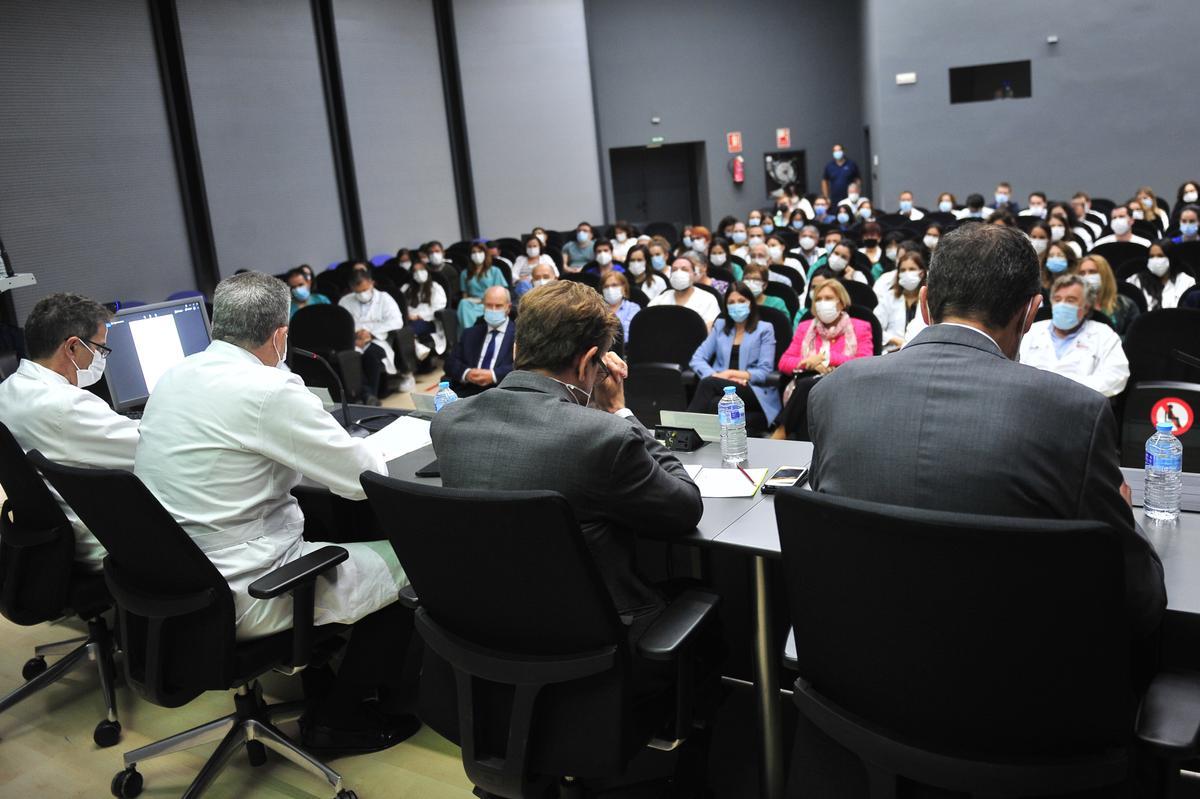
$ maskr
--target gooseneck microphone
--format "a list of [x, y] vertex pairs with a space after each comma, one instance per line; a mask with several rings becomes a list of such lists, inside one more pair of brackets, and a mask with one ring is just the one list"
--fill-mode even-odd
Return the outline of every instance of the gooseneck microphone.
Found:
[[293, 346], [290, 349], [291, 353], [299, 357], [312, 360], [321, 363], [334, 380], [339, 391], [342, 415], [342, 425], [351, 436], [362, 438], [369, 436], [371, 431], [359, 424], [351, 422], [345, 388], [337, 372], [326, 359], [317, 353]]

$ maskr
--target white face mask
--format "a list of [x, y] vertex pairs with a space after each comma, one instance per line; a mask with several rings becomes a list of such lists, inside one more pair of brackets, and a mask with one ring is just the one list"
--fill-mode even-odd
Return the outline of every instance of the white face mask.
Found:
[[1183, 194], [1182, 198], [1184, 202], [1189, 203], [1196, 203], [1200, 196], [1197, 191], [1188, 191]]
[[723, 266], [727, 261], [727, 256], [723, 253], [718, 253], [710, 256], [710, 263], [715, 266]]
[[828, 300], [821, 300], [814, 303], [814, 312], [817, 318], [824, 324], [829, 324], [839, 317], [840, 312], [838, 309], [836, 301]]
[[627, 239], [627, 234], [622, 232], [618, 232], [615, 237], [616, 241], [619, 243], [624, 243]]
[[602, 294], [605, 300], [608, 304], [613, 305], [620, 303], [623, 298], [623, 293], [620, 286], [608, 286], [603, 288]]
[[1065, 235], [1065, 226], [1050, 226], [1051, 240], [1055, 242], [1062, 240]]
[[427, 270], [421, 269], [413, 272], [413, 278], [418, 284], [422, 284], [428, 281], [429, 278]]
[[748, 240], [748, 244], [752, 246], [764, 243], [763, 242], [763, 238], [760, 236], [751, 236]]
[[756, 279], [746, 279], [744, 282], [748, 289], [750, 289], [752, 295], [756, 297], [762, 294], [764, 287], [763, 281]]
[[1101, 288], [1102, 280], [1100, 273], [1089, 273], [1087, 274], [1082, 274], [1081, 277], [1087, 284], [1093, 286], [1097, 289]]
[[939, 237], [934, 235], [927, 235], [922, 239], [925, 246], [931, 250], [935, 248], [938, 243]]
[[688, 272], [682, 269], [676, 269], [671, 272], [669, 278], [671, 286], [675, 291], [684, 291], [690, 288], [692, 284], [692, 275]]
[[852, 203], [856, 203], [860, 198], [860, 193], [851, 191], [847, 195], [847, 200]]
[[896, 259], [898, 252], [897, 248], [890, 248], [885, 251], [886, 257], [890, 260], [894, 262]]
[[1145, 217], [1143, 211], [1135, 209], [1132, 213], [1133, 220], [1144, 220]]
[[815, 247], [816, 243], [815, 239], [810, 236], [802, 236], [799, 241], [801, 248], [805, 251], [810, 251]]
[[374, 291], [373, 289], [368, 289], [364, 291], [355, 292], [355, 296], [360, 303], [365, 304], [369, 303], [373, 299]]
[[765, 267], [769, 267], [770, 261], [768, 257], [761, 255], [756, 255], [751, 257], [751, 262], [759, 266]]
[[920, 286], [921, 282], [921, 273], [917, 271], [906, 271], [900, 273], [898, 277], [899, 284], [904, 291], [911, 292]]
[[1110, 221], [1110, 226], [1114, 234], [1119, 235], [1124, 235], [1130, 230], [1131, 224], [1130, 220], [1125, 217], [1115, 217]]
[[536, 247], [528, 247], [526, 251], [527, 259], [531, 260], [535, 260], [539, 259], [540, 255], [540, 248]]
[[541, 279], [537, 279], [532, 281], [534, 287], [540, 287], [552, 282], [552, 278], [543, 278]]
[[612, 263], [613, 257], [611, 253], [612, 252], [603, 251], [596, 253], [595, 257], [598, 264], [602, 266], [607, 266]]
[[444, 257], [443, 253], [439, 251], [440, 252], [433, 252], [429, 254], [429, 260], [432, 265], [437, 266], [442, 265], [444, 261]]
[[1033, 249], [1039, 254], [1043, 253], [1048, 246], [1048, 239], [1030, 239]]
[[708, 243], [706, 239], [700, 238], [694, 238], [692, 241], [692, 250], [699, 252], [707, 252]]
[[1029, 210], [1031, 215], [1040, 218], [1045, 219], [1047, 210], [1045, 206], [1030, 206]]
[[76, 369], [76, 383], [79, 388], [86, 388], [97, 383], [103, 377], [106, 361], [103, 351], [94, 351], [85, 343], [81, 342], [82, 346], [94, 355], [88, 369], [80, 369], [73, 359], [71, 360]]
[[470, 259], [474, 265], [478, 265], [482, 264], [486, 258], [485, 253], [481, 252], [472, 252], [470, 255]]
[[1168, 272], [1170, 264], [1168, 257], [1152, 257], [1147, 260], [1147, 267], [1150, 272], [1157, 277], [1162, 277]]
[[547, 233], [537, 233], [535, 235], [544, 246], [547, 240]]
[[640, 276], [645, 272], [646, 266], [644, 260], [636, 260], [628, 262], [627, 266], [630, 273], [636, 276]]
[[[282, 353], [279, 348], [275, 348], [277, 359], [276, 368], [279, 368], [283, 366], [285, 362], [285, 358], [287, 350], [287, 338], [285, 333], [283, 348], [282, 346]], [[274, 348], [274, 342], [272, 339], [273, 346]]]
[[840, 272], [845, 269], [848, 263], [844, 257], [836, 254], [831, 254], [828, 259], [828, 263], [831, 269], [832, 269], [836, 272]]
[[774, 246], [768, 246], [768, 253], [772, 261], [781, 261], [783, 254], [783, 247], [776, 245]]

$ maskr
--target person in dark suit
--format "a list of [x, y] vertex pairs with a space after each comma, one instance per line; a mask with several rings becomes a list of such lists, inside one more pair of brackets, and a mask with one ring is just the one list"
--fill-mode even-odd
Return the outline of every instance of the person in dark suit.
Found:
[[513, 368], [513, 346], [516, 326], [510, 321], [511, 301], [508, 289], [494, 285], [484, 293], [484, 318], [463, 332], [460, 342], [446, 357], [445, 373], [455, 393], [462, 397], [473, 396], [498, 385]]
[[[1117, 457], [1117, 426], [1105, 396], [1068, 378], [1017, 363], [1019, 348], [1042, 302], [1038, 257], [1020, 229], [989, 225], [968, 225], [943, 235], [934, 253], [926, 286], [920, 290], [921, 313], [929, 326], [900, 351], [889, 356], [849, 362], [815, 386], [809, 400], [809, 426], [814, 448], [810, 479], [813, 490], [871, 501], [926, 509], [1037, 518], [1103, 521], [1117, 531], [1124, 549], [1127, 616], [1135, 642], [1134, 661], [1150, 660], [1148, 641], [1158, 625], [1166, 603], [1162, 563], [1134, 520]], [[837, 782], [831, 765], [848, 753], [808, 724], [798, 734], [807, 762], [821, 762], [815, 773]], [[807, 784], [813, 795], [866, 796], [852, 790], [827, 793]], [[861, 769], [846, 785], [864, 785]], [[1143, 663], [1141, 681], [1149, 676]]]

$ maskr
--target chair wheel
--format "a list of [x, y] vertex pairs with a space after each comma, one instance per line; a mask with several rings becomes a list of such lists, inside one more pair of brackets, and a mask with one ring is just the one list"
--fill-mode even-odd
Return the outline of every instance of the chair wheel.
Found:
[[119, 721], [111, 721], [106, 719], [97, 724], [94, 731], [93, 738], [96, 745], [102, 748], [112, 746], [118, 743], [120, 739], [122, 728]]
[[40, 656], [32, 658], [25, 663], [22, 669], [22, 676], [24, 680], [29, 681], [46, 671], [47, 665], [45, 658]]
[[133, 765], [117, 773], [114, 777], [111, 784], [111, 794], [119, 799], [132, 799], [140, 795], [143, 785], [143, 778]]

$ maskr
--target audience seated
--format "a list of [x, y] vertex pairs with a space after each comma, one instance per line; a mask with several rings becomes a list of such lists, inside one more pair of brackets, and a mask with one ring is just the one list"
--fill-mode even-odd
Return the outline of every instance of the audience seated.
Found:
[[566, 242], [562, 248], [563, 266], [566, 271], [573, 272], [579, 272], [590, 262], [594, 259], [594, 252], [595, 246], [593, 228], [588, 222], [580, 222], [576, 227], [574, 240]]
[[515, 338], [515, 325], [510, 321], [511, 303], [509, 291], [502, 286], [494, 286], [485, 291], [483, 318], [463, 333], [459, 345], [452, 349], [445, 363], [446, 376], [455, 392], [461, 397], [478, 394], [497, 385], [513, 367], [513, 342]]
[[700, 315], [710, 331], [720, 312], [719, 304], [712, 295], [705, 291], [698, 290], [693, 285], [697, 275], [703, 269], [698, 255], [692, 251], [680, 255], [672, 261], [669, 276], [670, 289], [666, 290], [650, 301], [651, 306], [674, 304], [689, 308]]
[[1148, 221], [1156, 225], [1161, 233], [1166, 231], [1170, 223], [1168, 213], [1157, 204], [1157, 197], [1153, 189], [1147, 186], [1143, 186], [1138, 188], [1134, 198], [1137, 206], [1131, 212], [1134, 219]]
[[639, 289], [647, 298], [652, 300], [668, 288], [667, 279], [658, 271], [650, 266], [652, 258], [650, 247], [638, 243], [628, 251], [626, 258], [626, 274], [631, 283], [631, 287]]
[[630, 322], [641, 309], [639, 305], [629, 300], [630, 285], [624, 273], [616, 271], [607, 271], [601, 278], [601, 293], [610, 310], [621, 321], [623, 332], [623, 341], [628, 342]]
[[953, 214], [958, 207], [957, 199], [954, 194], [948, 192], [944, 192], [939, 195], [938, 200], [937, 209], [938, 213], [947, 214]]
[[[72, 294], [55, 294], [38, 301], [26, 319], [24, 330], [27, 357], [20, 360], [17, 370], [0, 384], [0, 419], [24, 451], [37, 450], [55, 462], [70, 466], [132, 470], [139, 433], [139, 422], [116, 413], [103, 399], [85, 389], [102, 379], [107, 355], [108, 323], [112, 315], [106, 308], [87, 298]], [[60, 500], [61, 506], [75, 533], [75, 560], [87, 571], [99, 571], [106, 551], [70, 507]]]
[[919, 252], [905, 252], [899, 262], [897, 269], [884, 275], [883, 279], [890, 278], [892, 284], [886, 295], [881, 296], [881, 300], [874, 310], [883, 331], [883, 353], [895, 352], [905, 345], [905, 329], [919, 312], [919, 295], [921, 287], [925, 284], [926, 270], [925, 263]]
[[860, 230], [861, 240], [860, 252], [865, 255], [871, 266], [871, 272], [869, 278], [871, 282], [877, 280], [883, 272], [885, 267], [884, 260], [884, 251], [882, 245], [883, 230], [877, 222], [871, 221], [865, 221]]
[[484, 246], [477, 242], [471, 245], [470, 254], [470, 263], [459, 276], [459, 286], [462, 296], [457, 308], [460, 330], [464, 331], [472, 327], [483, 314], [483, 297], [488, 288], [495, 286], [507, 286], [507, 282], [501, 269], [494, 265]]
[[850, 316], [846, 311], [850, 304], [849, 296], [841, 282], [832, 278], [820, 283], [813, 291], [813, 318], [804, 320], [798, 325], [790, 345], [779, 361], [779, 372], [794, 376], [784, 396], [784, 405], [774, 437], [807, 440], [807, 414], [808, 394], [819, 380], [850, 360], [871, 356], [873, 352], [872, 329], [868, 322]]
[[825, 252], [824, 248], [818, 246], [820, 235], [818, 228], [814, 225], [806, 224], [799, 229], [798, 246], [791, 251], [804, 261], [805, 269], [811, 268]]
[[443, 310], [447, 307], [447, 299], [445, 291], [440, 284], [430, 278], [427, 266], [421, 263], [411, 266], [411, 275], [413, 280], [404, 287], [403, 293], [407, 302], [405, 310], [409, 327], [419, 342], [436, 354], [441, 355], [445, 353], [447, 343], [442, 324], [435, 316], [436, 312]]
[[1179, 243], [1200, 241], [1200, 206], [1193, 204], [1188, 204], [1179, 211], [1178, 224], [1179, 234], [1171, 239], [1172, 243]]
[[632, 237], [633, 229], [628, 221], [620, 220], [613, 225], [613, 237], [610, 242], [612, 247], [613, 259], [619, 263], [624, 263], [629, 249], [636, 243], [636, 239]]
[[1022, 363], [1062, 375], [1091, 388], [1108, 397], [1116, 396], [1124, 389], [1130, 373], [1128, 360], [1121, 345], [1121, 339], [1106, 322], [1091, 320], [1090, 315], [1097, 302], [1098, 289], [1080, 275], [1066, 274], [1056, 278], [1051, 291], [1052, 319], [1035, 322], [1021, 342], [1020, 359]]
[[519, 255], [513, 263], [512, 270], [512, 279], [517, 282], [529, 281], [533, 267], [539, 264], [545, 264], [551, 268], [555, 277], [558, 273], [558, 268], [551, 257], [544, 253], [544, 244], [539, 236], [535, 232], [524, 237], [523, 245], [525, 249], [523, 254]]
[[594, 246], [594, 258], [584, 267], [583, 272], [600, 276], [603, 272], [613, 270], [619, 272], [624, 272], [623, 266], [614, 260], [612, 245], [607, 241], [597, 241]]
[[731, 272], [735, 280], [740, 278], [741, 270], [736, 261], [730, 259], [732, 250], [727, 241], [720, 236], [713, 240], [708, 249], [706, 261], [708, 265]]
[[1018, 212], [1018, 216], [1030, 216], [1044, 220], [1047, 218], [1048, 210], [1048, 199], [1044, 192], [1036, 191], [1029, 194], [1027, 208], [1023, 209]]
[[693, 355], [689, 364], [700, 380], [688, 410], [700, 413], [715, 413], [726, 386], [734, 386], [746, 405], [746, 422], [748, 435], [763, 436], [778, 415], [781, 405], [778, 389], [768, 383], [775, 361], [775, 337], [772, 325], [762, 320], [752, 292], [745, 283], [733, 283], [726, 295], [726, 311]]
[[750, 292], [755, 304], [774, 308], [785, 315], [789, 314], [787, 305], [782, 298], [769, 295], [765, 291], [767, 283], [772, 276], [768, 268], [756, 262], [750, 262], [745, 268], [742, 282]]
[[330, 304], [330, 299], [325, 295], [313, 291], [313, 276], [310, 269], [303, 266], [289, 271], [285, 277], [291, 293], [290, 316], [294, 316], [297, 311], [304, 307], [315, 305]]
[[956, 217], [961, 220], [968, 219], [986, 219], [993, 213], [994, 209], [986, 206], [982, 195], [977, 193], [973, 193], [967, 196], [965, 207], [960, 209], [955, 212]]
[[1040, 270], [1043, 293], [1047, 293], [1057, 278], [1065, 274], [1074, 274], [1077, 267], [1077, 260], [1074, 251], [1062, 241], [1048, 244], [1039, 257], [1041, 264]]
[[854, 281], [865, 284], [869, 283], [866, 276], [854, 267], [854, 250], [853, 242], [849, 240], [840, 241], [830, 249], [825, 262], [841, 281]]
[[[171, 368], [158, 382], [144, 412], [134, 472], [226, 578], [234, 597], [237, 638], [246, 641], [291, 628], [293, 616], [290, 598], [257, 601], [247, 592], [252, 582], [279, 567], [328, 544], [304, 539], [305, 518], [291, 492], [304, 476], [351, 500], [365, 499], [358, 476], [365, 471], [386, 472], [385, 459], [363, 440], [352, 438], [295, 375], [278, 368], [286, 353], [289, 292], [279, 280], [261, 273], [247, 272], [223, 280], [215, 291], [211, 346]], [[331, 577], [316, 582], [315, 625], [355, 624], [334, 688], [323, 698], [317, 697], [300, 725], [305, 745], [317, 751], [376, 751], [411, 736], [420, 725], [414, 717], [402, 715], [401, 668], [412, 623], [411, 614], [398, 604], [398, 590], [408, 583], [394, 552], [386, 540], [339, 544], [350, 554]]]
[[1011, 215], [1017, 215], [1021, 210], [1019, 205], [1013, 198], [1011, 185], [1007, 182], [1002, 181], [998, 184], [994, 193], [994, 211], [1004, 211]]
[[1118, 291], [1116, 278], [1110, 265], [1103, 256], [1088, 254], [1080, 260], [1076, 272], [1091, 286], [1095, 287], [1097, 291], [1095, 310], [1102, 315], [1119, 336], [1123, 339], [1130, 325], [1140, 312], [1136, 302]]
[[549, 283], [556, 279], [556, 267], [543, 263], [539, 263], [532, 268], [530, 276], [517, 282], [513, 291], [514, 301], [518, 302], [523, 295], [534, 288]]
[[1142, 290], [1149, 310], [1176, 308], [1180, 299], [1187, 290], [1196, 284], [1196, 278], [1184, 270], [1182, 264], [1176, 259], [1170, 258], [1163, 242], [1157, 242], [1149, 246], [1148, 256], [1145, 268], [1127, 278], [1127, 282]]
[[[384, 375], [398, 374], [397, 355], [391, 343], [391, 335], [404, 327], [404, 317], [395, 299], [377, 288], [369, 272], [355, 269], [350, 280], [350, 292], [337, 303], [354, 317], [356, 328], [355, 346], [363, 356], [363, 380], [362, 393], [365, 404], [377, 404]], [[415, 353], [402, 353], [400, 358], [403, 368], [401, 375], [400, 392], [410, 392], [416, 384], [413, 377]], [[412, 334], [410, 330], [404, 344], [404, 350], [412, 350]]]
[[924, 212], [914, 206], [914, 197], [911, 191], [905, 190], [900, 192], [898, 199], [898, 207], [897, 214], [913, 221], [916, 221], [924, 218]]
[[1130, 242], [1145, 247], [1150, 247], [1151, 241], [1133, 233], [1133, 218], [1128, 207], [1119, 205], [1113, 208], [1109, 222], [1110, 234], [1099, 238], [1094, 242], [1093, 247], [1097, 247], [1112, 242]]

